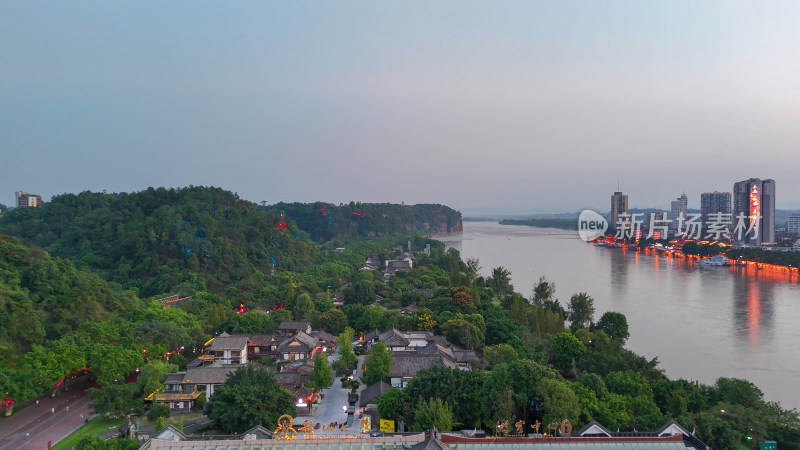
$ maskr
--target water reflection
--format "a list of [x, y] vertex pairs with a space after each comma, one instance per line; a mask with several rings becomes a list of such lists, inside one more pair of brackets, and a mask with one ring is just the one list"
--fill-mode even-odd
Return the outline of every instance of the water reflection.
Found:
[[605, 253], [609, 255], [610, 264], [611, 286], [612, 294], [618, 299], [622, 299], [626, 297], [628, 286], [628, 277], [629, 265], [626, 259], [626, 253], [621, 249], [605, 249]]
[[774, 282], [766, 282], [750, 276], [739, 274], [732, 275], [734, 289], [733, 296], [733, 326], [735, 342], [738, 346], [745, 348], [758, 348], [767, 344], [772, 340], [774, 333]]

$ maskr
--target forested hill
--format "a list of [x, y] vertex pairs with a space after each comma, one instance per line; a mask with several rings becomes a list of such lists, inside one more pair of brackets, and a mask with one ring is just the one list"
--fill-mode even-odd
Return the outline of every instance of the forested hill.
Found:
[[39, 208], [17, 208], [4, 214], [0, 221], [0, 233], [20, 237], [24, 243], [41, 247], [52, 255], [73, 260], [78, 267], [89, 268], [126, 287], [137, 287], [141, 296], [149, 296], [178, 290], [188, 284], [191, 290], [209, 290], [219, 293], [231, 284], [248, 278], [256, 269], [267, 274], [275, 267], [279, 270], [301, 270], [313, 257], [315, 246], [303, 232], [277, 215], [260, 211], [250, 202], [242, 200], [229, 191], [212, 187], [189, 187], [181, 189], [150, 188], [142, 192], [113, 194], [87, 192], [57, 196]]
[[138, 299], [129, 291], [122, 291], [118, 286], [110, 285], [93, 273], [76, 269], [69, 261], [51, 257], [40, 249], [26, 247], [14, 238], [0, 235], [0, 346], [3, 350], [0, 360], [1, 365], [9, 356], [8, 348], [29, 350], [32, 344], [42, 344], [47, 340], [56, 339], [85, 323], [109, 318], [112, 310], [117, 316], [138, 305]]
[[460, 212], [441, 204], [419, 204], [411, 206], [385, 203], [354, 203], [335, 205], [321, 202], [311, 203], [281, 203], [261, 207], [262, 210], [276, 214], [285, 213], [286, 217], [295, 223], [313, 239], [322, 242], [334, 240], [346, 241], [369, 236], [384, 236], [407, 231], [420, 231], [426, 234], [440, 234], [462, 232], [462, 218]]

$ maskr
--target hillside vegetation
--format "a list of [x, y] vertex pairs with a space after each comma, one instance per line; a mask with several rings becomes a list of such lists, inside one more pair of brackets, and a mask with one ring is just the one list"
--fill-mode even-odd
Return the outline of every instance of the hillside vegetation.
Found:
[[229, 285], [247, 278], [256, 270], [266, 273], [276, 270], [299, 270], [307, 266], [313, 256], [315, 247], [302, 232], [276, 215], [260, 211], [251, 203], [228, 191], [211, 187], [190, 187], [182, 189], [151, 188], [141, 192], [113, 194], [88, 192], [60, 195], [38, 208], [18, 208], [5, 214], [0, 221], [0, 232], [21, 238], [25, 243], [41, 247], [52, 255], [73, 260], [78, 267], [90, 269], [127, 288], [136, 288], [143, 297], [184, 288], [187, 283], [192, 289], [207, 289], [219, 293]]
[[287, 218], [295, 223], [317, 241], [324, 242], [333, 240], [340, 241], [351, 241], [359, 238], [381, 236], [412, 231], [418, 231], [424, 234], [441, 234], [462, 232], [462, 222], [461, 213], [446, 206], [437, 204], [421, 204], [410, 206], [385, 203], [353, 203], [336, 205], [320, 202], [315, 203], [283, 203], [262, 207], [264, 211], [276, 214], [285, 213]]

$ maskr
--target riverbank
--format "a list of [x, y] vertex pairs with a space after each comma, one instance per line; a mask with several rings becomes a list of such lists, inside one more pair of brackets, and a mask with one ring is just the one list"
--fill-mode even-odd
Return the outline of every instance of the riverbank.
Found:
[[573, 293], [586, 292], [595, 299], [596, 317], [607, 311], [617, 311], [626, 315], [630, 326], [629, 349], [648, 358], [656, 358], [669, 377], [711, 383], [721, 376], [749, 379], [764, 391], [766, 400], [780, 401], [784, 407], [800, 408], [800, 387], [797, 376], [800, 371], [800, 349], [795, 344], [800, 337], [796, 324], [800, 319], [800, 310], [797, 306], [800, 289], [796, 276], [789, 277], [780, 270], [757, 264], [744, 264], [727, 267], [699, 267], [698, 257], [677, 256], [653, 250], [639, 251], [597, 248], [581, 240], [574, 231], [502, 225], [496, 222], [464, 222], [464, 234], [437, 238], [448, 246], [459, 250], [463, 259], [478, 258], [484, 275], [490, 274], [493, 268], [501, 266], [511, 271], [511, 281], [517, 292], [530, 293], [530, 288], [542, 275], [557, 285], [556, 297], [564, 304]]

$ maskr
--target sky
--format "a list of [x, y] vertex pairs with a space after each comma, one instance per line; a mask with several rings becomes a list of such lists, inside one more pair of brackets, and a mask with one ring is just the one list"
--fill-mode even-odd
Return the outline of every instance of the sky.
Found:
[[12, 205], [17, 189], [49, 197], [84, 191], [133, 192], [152, 186], [218, 185], [252, 201], [442, 203], [462, 210], [573, 211], [589, 206], [607, 211], [616, 186], [629, 195], [630, 207], [667, 207], [684, 191], [691, 207], [699, 207], [700, 192], [731, 190], [734, 182], [752, 177], [776, 179], [778, 208], [800, 208], [800, 26], [800, 2], [594, 1], [395, 1], [109, 2], [5, 1], [0, 8], [0, 203]]

